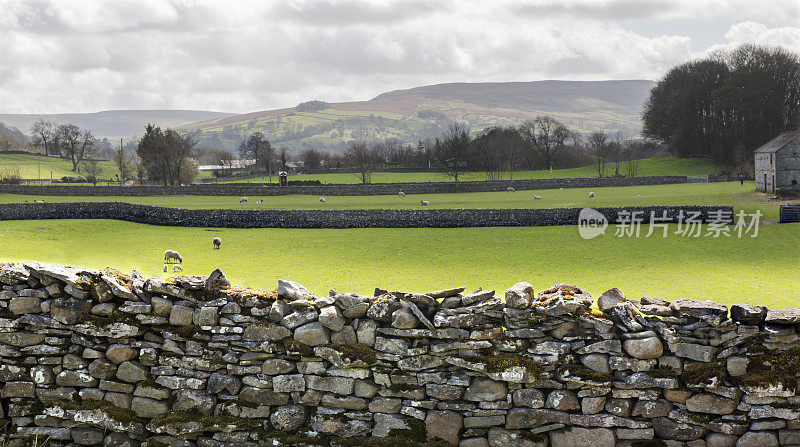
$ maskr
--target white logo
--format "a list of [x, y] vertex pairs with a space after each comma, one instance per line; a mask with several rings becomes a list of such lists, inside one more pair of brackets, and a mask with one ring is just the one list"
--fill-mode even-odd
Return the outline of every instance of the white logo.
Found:
[[592, 208], [583, 208], [579, 214], [578, 224], [580, 236], [585, 239], [591, 239], [605, 233], [608, 226], [608, 222], [604, 215]]

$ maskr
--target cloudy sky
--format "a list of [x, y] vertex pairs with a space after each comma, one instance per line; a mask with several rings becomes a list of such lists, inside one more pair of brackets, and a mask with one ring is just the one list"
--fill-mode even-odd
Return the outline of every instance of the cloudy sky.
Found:
[[112, 109], [192, 109], [244, 112], [291, 106], [309, 99], [340, 101], [368, 99], [384, 91], [443, 82], [520, 81], [550, 79], [579, 80], [626, 79], [657, 79], [672, 65], [745, 42], [779, 45], [800, 53], [800, 3], [796, 0], [398, 0], [173, 1], [151, 0], [0, 0], [0, 113], [44, 113], [89, 112]]

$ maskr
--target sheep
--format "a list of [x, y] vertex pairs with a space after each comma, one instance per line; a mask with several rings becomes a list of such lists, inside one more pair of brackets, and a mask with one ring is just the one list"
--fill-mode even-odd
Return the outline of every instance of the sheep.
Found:
[[176, 272], [182, 271], [182, 267], [178, 265], [173, 265], [173, 271]]
[[595, 196], [594, 193], [595, 192], [590, 192], [589, 194], [589, 198], [593, 198]]
[[507, 190], [507, 192], [515, 192], [515, 189], [512, 187], [508, 187]]
[[641, 197], [638, 193], [636, 196], [637, 197]]
[[259, 200], [255, 203], [259, 204], [263, 203], [263, 198], [262, 200]]
[[399, 191], [397, 195], [400, 197], [405, 197], [406, 195], [403, 191]]
[[326, 201], [324, 197], [320, 197], [319, 201], [323, 203], [327, 202]]
[[34, 200], [33, 203], [43, 204], [45, 202], [42, 200]]
[[182, 258], [180, 254], [176, 251], [172, 250], [166, 250], [164, 254], [164, 258], [166, 262], [173, 261], [177, 260], [180, 263], [182, 263]]
[[534, 194], [533, 199], [538, 200], [542, 200], [542, 197], [537, 195], [535, 195]]
[[429, 201], [422, 200], [420, 201], [422, 206], [429, 206]]
[[214, 237], [212, 240], [214, 250], [215, 249], [219, 249], [221, 244], [221, 238], [217, 237]]
[[247, 197], [243, 197], [241, 198], [239, 203], [241, 204], [242, 203], [247, 203], [248, 200]]
[[167, 272], [168, 270], [168, 264], [164, 264], [163, 269], [164, 272]]

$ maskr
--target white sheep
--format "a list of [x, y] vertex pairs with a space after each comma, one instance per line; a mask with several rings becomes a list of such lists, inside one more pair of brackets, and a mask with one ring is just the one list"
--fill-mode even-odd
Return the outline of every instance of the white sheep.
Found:
[[429, 201], [422, 200], [420, 201], [422, 206], [429, 206]]
[[166, 264], [164, 264], [163, 269], [164, 272], [167, 272], [168, 270], [168, 265]]
[[33, 203], [38, 203], [42, 204], [45, 202], [42, 200], [34, 200]]
[[405, 197], [406, 195], [403, 191], [399, 191], [397, 195], [400, 197]]
[[241, 204], [242, 203], [247, 203], [248, 200], [247, 197], [243, 197], [241, 198], [239, 203]]
[[182, 258], [180, 254], [176, 251], [172, 250], [166, 250], [164, 254], [165, 263], [166, 262], [173, 261], [177, 260], [177, 262], [182, 263]]
[[263, 203], [263, 198], [262, 200], [259, 200], [255, 203], [259, 204]]
[[508, 187], [507, 190], [509, 192], [515, 192], [515, 189], [512, 187]]
[[533, 199], [538, 200], [542, 200], [542, 197], [537, 195], [535, 195], [534, 194]]
[[182, 271], [182, 267], [176, 264], [177, 265], [173, 265], [173, 271], [176, 272]]
[[589, 198], [593, 198], [595, 196], [594, 193], [595, 192], [590, 192], [589, 194]]
[[214, 250], [215, 249], [219, 249], [221, 244], [221, 238], [217, 237], [214, 237], [212, 240]]
[[327, 202], [326, 201], [324, 197], [320, 197], [319, 201], [323, 203]]

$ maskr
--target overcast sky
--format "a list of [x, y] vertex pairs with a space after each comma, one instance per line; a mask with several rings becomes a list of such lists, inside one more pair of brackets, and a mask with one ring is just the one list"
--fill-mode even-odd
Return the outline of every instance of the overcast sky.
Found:
[[796, 0], [500, 0], [310, 1], [296, 0], [274, 1], [44, 0], [0, 0], [0, 113], [45, 113], [90, 112], [112, 109], [192, 109], [243, 112], [293, 106], [302, 101], [320, 99], [332, 102], [367, 99], [386, 91], [444, 82], [521, 81], [549, 79], [580, 80], [627, 79], [658, 79], [669, 67], [718, 49], [729, 48], [744, 42], [779, 45], [800, 53], [800, 3]]

